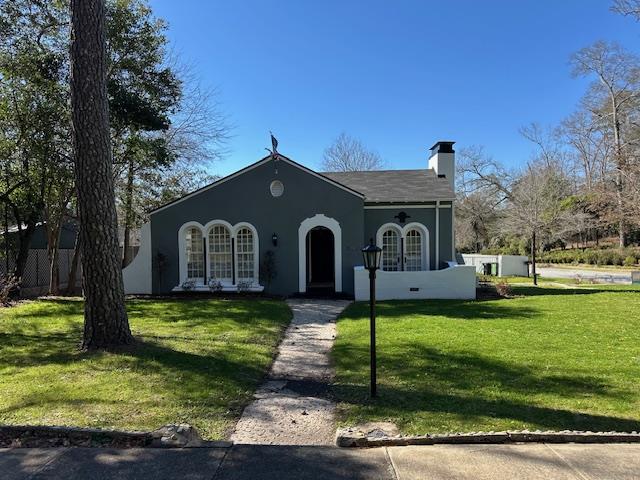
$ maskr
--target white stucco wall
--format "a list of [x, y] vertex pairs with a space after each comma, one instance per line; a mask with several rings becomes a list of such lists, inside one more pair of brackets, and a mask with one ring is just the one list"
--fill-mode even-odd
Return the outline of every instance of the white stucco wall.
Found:
[[145, 223], [141, 229], [140, 247], [137, 254], [131, 263], [126, 267], [122, 271], [125, 294], [152, 294], [152, 270], [151, 247], [151, 230], [150, 223]]
[[527, 276], [528, 270], [527, 264], [528, 258], [527, 256], [512, 255], [493, 255], [471, 254], [462, 254], [465, 265], [470, 265], [475, 267], [478, 273], [483, 273], [483, 263], [498, 263], [498, 270], [499, 276]]
[[[376, 299], [381, 300], [404, 299], [476, 299], [476, 269], [471, 266], [456, 266], [441, 270], [408, 272], [387, 272], [379, 270], [376, 274]], [[369, 272], [362, 267], [354, 267], [355, 300], [369, 300]]]

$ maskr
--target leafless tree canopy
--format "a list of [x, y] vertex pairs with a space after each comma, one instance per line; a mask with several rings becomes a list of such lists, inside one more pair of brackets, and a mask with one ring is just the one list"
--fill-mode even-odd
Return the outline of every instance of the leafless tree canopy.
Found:
[[627, 16], [634, 17], [637, 21], [640, 20], [640, 0], [614, 0], [613, 4], [611, 8], [614, 12]]
[[324, 152], [322, 167], [325, 171], [359, 171], [380, 170], [384, 168], [386, 164], [378, 153], [365, 147], [360, 140], [350, 136], [343, 132], [336, 139]]

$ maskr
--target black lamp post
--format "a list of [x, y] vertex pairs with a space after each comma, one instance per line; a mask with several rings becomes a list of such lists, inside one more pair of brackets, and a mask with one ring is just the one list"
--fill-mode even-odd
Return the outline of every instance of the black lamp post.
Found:
[[364, 263], [364, 267], [369, 271], [370, 287], [370, 373], [371, 371], [370, 387], [371, 397], [376, 397], [376, 345], [375, 322], [375, 285], [376, 271], [380, 266], [381, 255], [382, 249], [374, 244], [373, 239], [370, 239], [370, 243], [362, 249]]

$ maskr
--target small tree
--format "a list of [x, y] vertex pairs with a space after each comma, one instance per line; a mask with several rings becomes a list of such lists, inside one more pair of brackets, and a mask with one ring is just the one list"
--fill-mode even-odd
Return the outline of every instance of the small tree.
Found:
[[275, 252], [271, 250], [267, 250], [264, 255], [260, 267], [260, 276], [263, 282], [268, 286], [270, 285], [271, 281], [277, 277], [277, 270], [275, 258]]

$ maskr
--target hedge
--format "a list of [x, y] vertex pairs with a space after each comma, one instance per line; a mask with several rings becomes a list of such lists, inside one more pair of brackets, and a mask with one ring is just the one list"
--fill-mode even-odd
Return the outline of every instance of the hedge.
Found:
[[563, 250], [557, 250], [543, 253], [538, 259], [542, 263], [569, 264], [613, 265], [617, 265], [632, 266], [637, 265], [640, 260], [640, 249], [634, 248], [626, 248], [624, 249], [589, 249], [581, 250], [577, 249]]

